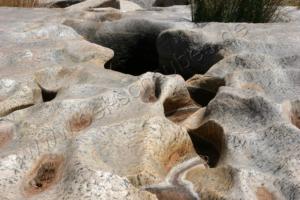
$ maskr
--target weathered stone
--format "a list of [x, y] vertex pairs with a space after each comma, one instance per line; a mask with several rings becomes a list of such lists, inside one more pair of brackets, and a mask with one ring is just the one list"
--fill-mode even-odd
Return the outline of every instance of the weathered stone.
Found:
[[[0, 199], [10, 200], [29, 199], [176, 199], [299, 199], [300, 191], [299, 162], [300, 158], [299, 119], [299, 62], [300, 54], [299, 21], [295, 18], [288, 23], [258, 24], [191, 23], [187, 6], [123, 12], [110, 8], [97, 8], [73, 11], [66, 9], [26, 9], [0, 8], [0, 149]], [[152, 70], [168, 74], [180, 73], [187, 81], [178, 75], [164, 75], [152, 72], [144, 73]], [[121, 71], [141, 76], [132, 76], [104, 68], [104, 66]], [[136, 57], [141, 57], [133, 68], [128, 69]]]

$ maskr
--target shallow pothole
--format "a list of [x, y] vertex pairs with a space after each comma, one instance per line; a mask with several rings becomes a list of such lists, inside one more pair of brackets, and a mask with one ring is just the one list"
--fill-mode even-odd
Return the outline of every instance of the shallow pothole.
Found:
[[78, 132], [90, 126], [93, 120], [93, 116], [91, 114], [85, 113], [80, 113], [82, 114], [76, 113], [69, 121], [68, 127], [69, 126], [71, 132]]
[[64, 159], [61, 155], [50, 154], [48, 155], [44, 155], [37, 163], [33, 169], [25, 180], [24, 191], [26, 196], [30, 196], [44, 191], [54, 184], [59, 180], [61, 176], [63, 163]]

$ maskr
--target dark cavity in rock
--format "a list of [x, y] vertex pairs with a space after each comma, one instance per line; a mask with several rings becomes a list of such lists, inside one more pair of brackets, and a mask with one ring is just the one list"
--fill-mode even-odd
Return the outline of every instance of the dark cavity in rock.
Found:
[[57, 97], [57, 92], [55, 91], [50, 91], [45, 89], [41, 87], [40, 86], [42, 95], [43, 102], [48, 102], [54, 99], [55, 99], [56, 95]]
[[205, 159], [210, 167], [216, 167], [223, 151], [225, 142], [224, 141], [224, 133], [223, 129], [220, 125], [213, 121], [208, 121], [203, 125], [199, 128], [195, 130], [189, 132], [189, 134], [193, 143], [194, 147], [196, 151], [201, 157]]

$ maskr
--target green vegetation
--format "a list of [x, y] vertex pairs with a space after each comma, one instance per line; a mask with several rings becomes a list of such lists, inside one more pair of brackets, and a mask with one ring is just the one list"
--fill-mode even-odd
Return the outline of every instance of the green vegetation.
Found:
[[263, 23], [268, 22], [277, 17], [278, 12], [277, 11], [278, 7], [282, 5], [283, 1], [281, 0], [190, 0], [192, 1], [191, 5], [193, 21], [196, 22], [208, 22], [212, 21], [219, 22], [244, 22]]

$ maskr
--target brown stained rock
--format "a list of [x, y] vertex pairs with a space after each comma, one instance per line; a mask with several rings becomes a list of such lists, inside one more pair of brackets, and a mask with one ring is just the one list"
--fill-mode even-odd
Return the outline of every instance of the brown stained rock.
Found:
[[[7, 97], [0, 105], [2, 117], [13, 121], [18, 130], [12, 136], [19, 140], [15, 143], [24, 145], [36, 141], [43, 152], [46, 148], [49, 153], [67, 155], [65, 159], [71, 162], [67, 173], [62, 173], [65, 183], [54, 185], [59, 179], [63, 164], [55, 158], [46, 158], [39, 161], [24, 180], [24, 193], [35, 199], [108, 199], [147, 199], [137, 191], [148, 184], [158, 183], [166, 178], [166, 174], [191, 155], [197, 156], [185, 127], [189, 130], [195, 148], [200, 156], [207, 157], [211, 168], [190, 176], [201, 199], [246, 199], [256, 193], [257, 187], [263, 180], [269, 184], [267, 191], [258, 190], [258, 196], [270, 197], [270, 191], [284, 199], [297, 198], [299, 193], [298, 163], [300, 147], [299, 132], [293, 124], [299, 127], [299, 109], [294, 106], [287, 112], [286, 120], [282, 117], [280, 105], [282, 101], [299, 99], [299, 40], [299, 22], [271, 24], [210, 23], [195, 25], [189, 21], [190, 7], [156, 8], [152, 10], [117, 14], [96, 8], [90, 9], [89, 4], [84, 12], [67, 13], [63, 10], [0, 8], [1, 47], [0, 52], [0, 79], [11, 80], [17, 84], [2, 84], [1, 96]], [[99, 46], [95, 42], [114, 49], [116, 59], [125, 58], [126, 62], [115, 62], [120, 64], [138, 60], [133, 70], [139, 70], [135, 75], [151, 70], [166, 73], [169, 67], [156, 68], [167, 63], [172, 71], [189, 77], [196, 72], [207, 72], [202, 82], [188, 91], [185, 81], [155, 73], [147, 73], [152, 79], [143, 89], [142, 99], [129, 96], [128, 86], [137, 85], [141, 77], [131, 76], [104, 69], [104, 64], [113, 57], [113, 51]], [[23, 179], [24, 171], [19, 166], [31, 166], [32, 159], [24, 155], [23, 145], [7, 151], [5, 141], [5, 149], [1, 147], [0, 184], [0, 194], [10, 200], [24, 199], [15, 188]], [[190, 113], [186, 110], [194, 105], [191, 101], [191, 90], [202, 106], [207, 104], [206, 109], [194, 115], [188, 126], [178, 126]], [[52, 101], [45, 103], [34, 95], [38, 88], [37, 83], [51, 91], [59, 91], [59, 95]], [[190, 198], [189, 190], [173, 187], [163, 198]], [[77, 114], [70, 116], [82, 104], [89, 110], [95, 111], [93, 117]], [[61, 139], [66, 127], [73, 132], [81, 131], [87, 134], [76, 134], [71, 138]], [[66, 76], [55, 72], [55, 68], [69, 69], [72, 75]], [[67, 19], [75, 20], [76, 24], [73, 28], [60, 24]], [[231, 170], [223, 169], [228, 165], [235, 169], [237, 181], [233, 181]], [[56, 138], [57, 146], [49, 148], [46, 141], [52, 140]], [[246, 35], [241, 36], [237, 31], [241, 26], [248, 30]], [[46, 75], [35, 79], [33, 73], [43, 70]], [[182, 171], [174, 175], [172, 180], [177, 184]], [[94, 44], [86, 41], [78, 33], [89, 36]], [[262, 94], [254, 91], [261, 89], [251, 84], [258, 85], [265, 90]], [[218, 80], [226, 80], [226, 85], [218, 84]], [[233, 37], [225, 41], [224, 35]], [[157, 76], [162, 77], [158, 82], [154, 81]], [[115, 99], [115, 93], [123, 97]], [[22, 105], [34, 105], [27, 109]], [[128, 182], [130, 176], [136, 181]], [[149, 61], [151, 65], [144, 67]], [[103, 97], [108, 97], [106, 102]], [[95, 151], [95, 156], [90, 155]]]
[[171, 113], [172, 114], [168, 116], [168, 119], [175, 123], [179, 124], [190, 117], [192, 115], [197, 111], [199, 110], [199, 107], [193, 106], [188, 106], [186, 107], [185, 107], [178, 109]]
[[4, 147], [5, 146], [12, 140], [13, 136], [13, 125], [11, 123], [5, 122], [1, 122], [0, 120], [0, 148]]
[[80, 114], [78, 113], [74, 115], [69, 122], [69, 125], [71, 132], [78, 132], [90, 126], [93, 120], [93, 118], [91, 114], [87, 114], [83, 113]]
[[268, 191], [268, 189], [263, 186], [259, 187], [258, 187], [256, 191], [256, 194], [257, 200], [275, 200], [275, 199], [272, 193]]
[[291, 121], [294, 125], [300, 129], [300, 113], [294, 112], [296, 113], [293, 113], [291, 117]]
[[175, 123], [177, 123], [178, 124], [186, 119], [198, 110], [199, 108], [190, 97], [189, 95], [186, 96], [178, 94], [176, 95], [166, 99], [163, 104], [166, 117]]
[[24, 191], [24, 195], [27, 197], [43, 192], [49, 188], [57, 183], [61, 178], [63, 172], [63, 168], [64, 158], [62, 155], [51, 154], [47, 154], [49, 155], [44, 155], [40, 158], [26, 177], [25, 177], [22, 190]]
[[291, 101], [287, 101], [282, 104], [282, 111], [283, 117], [287, 118], [293, 125], [300, 129], [300, 101], [296, 101], [290, 102]]
[[171, 154], [170, 155], [168, 159], [167, 158], [167, 163], [165, 165], [165, 169], [167, 172], [171, 170], [173, 166], [174, 167], [177, 164], [181, 162], [185, 155], [189, 153], [190, 149], [180, 149], [175, 152]]
[[255, 83], [243, 83], [242, 85], [241, 83], [241, 87], [242, 89], [253, 90], [259, 92], [264, 92], [264, 89], [259, 85]]
[[196, 166], [187, 171], [184, 178], [189, 181], [193, 183], [194, 187], [201, 198], [206, 200], [213, 199], [222, 199], [222, 196], [228, 192], [234, 185], [234, 175], [233, 171], [230, 167], [206, 168]]
[[300, 129], [300, 101], [295, 101], [291, 103], [291, 110], [290, 117], [292, 124], [293, 124], [298, 128]]

